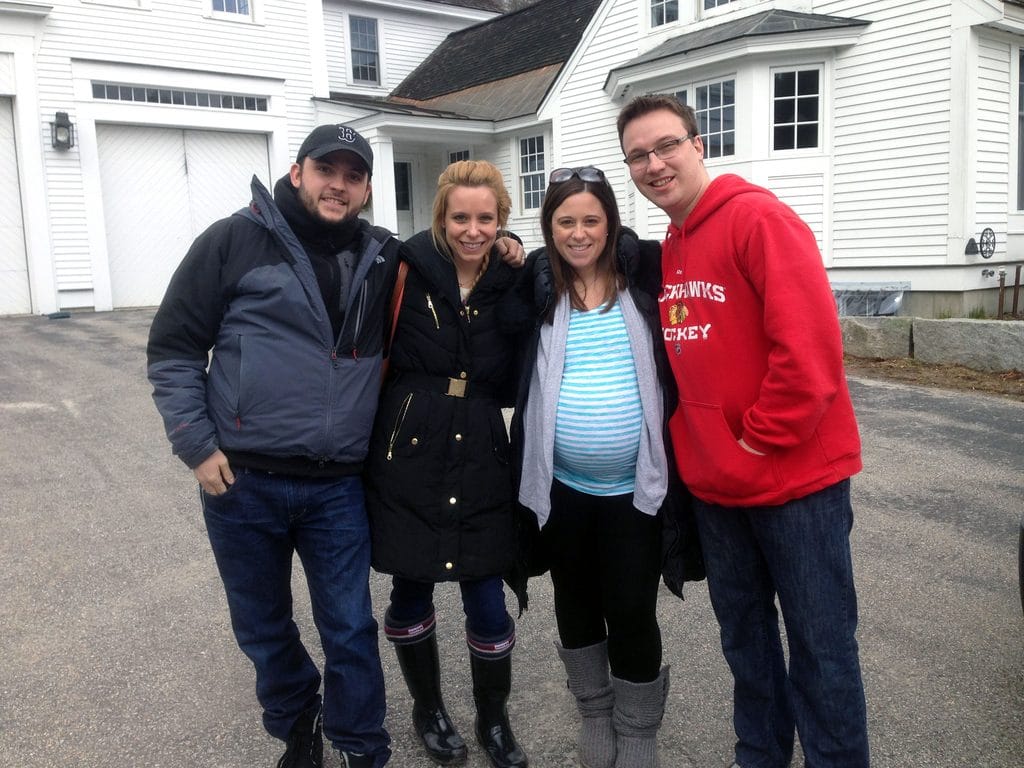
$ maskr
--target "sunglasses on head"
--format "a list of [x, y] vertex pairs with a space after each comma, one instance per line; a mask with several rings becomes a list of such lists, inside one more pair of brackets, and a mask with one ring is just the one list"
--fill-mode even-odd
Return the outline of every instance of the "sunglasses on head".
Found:
[[585, 182], [604, 182], [606, 178], [602, 170], [592, 166], [572, 168], [565, 167], [554, 169], [549, 176], [549, 183], [559, 183], [567, 181], [574, 177], [574, 176]]

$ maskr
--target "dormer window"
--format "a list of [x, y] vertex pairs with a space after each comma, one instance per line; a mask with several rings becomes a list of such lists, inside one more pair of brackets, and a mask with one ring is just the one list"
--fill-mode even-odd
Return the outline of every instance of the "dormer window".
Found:
[[678, 0], [651, 0], [651, 27], [655, 27], [678, 21], [679, 15]]

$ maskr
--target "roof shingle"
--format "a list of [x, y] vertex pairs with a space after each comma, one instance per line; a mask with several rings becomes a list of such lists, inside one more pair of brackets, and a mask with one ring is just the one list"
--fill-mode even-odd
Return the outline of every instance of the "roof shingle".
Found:
[[450, 34], [441, 45], [392, 92], [393, 98], [420, 101], [427, 100], [466, 89], [506, 79], [554, 64], [564, 64], [575, 49], [600, 0], [540, 0], [532, 5]]

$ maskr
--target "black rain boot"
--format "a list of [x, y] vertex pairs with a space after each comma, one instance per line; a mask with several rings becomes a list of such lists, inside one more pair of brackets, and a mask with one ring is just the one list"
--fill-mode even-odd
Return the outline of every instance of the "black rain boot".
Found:
[[414, 727], [429, 757], [439, 765], [459, 765], [466, 762], [468, 754], [465, 742], [452, 723], [444, 705], [440, 685], [438, 646], [433, 626], [433, 617], [420, 625], [430, 625], [429, 634], [419, 636], [412, 642], [393, 639], [399, 634], [386, 620], [386, 631], [394, 644], [402, 673], [414, 702], [412, 715]]
[[321, 706], [319, 702], [303, 712], [294, 723], [288, 736], [286, 751], [277, 763], [277, 768], [322, 768], [323, 762], [322, 758], [323, 748], [321, 724]]
[[508, 720], [506, 704], [511, 688], [511, 656], [507, 654], [501, 658], [483, 658], [471, 653], [470, 657], [473, 683], [473, 692], [477, 713], [474, 734], [495, 768], [528, 768], [527, 756], [517, 743]]

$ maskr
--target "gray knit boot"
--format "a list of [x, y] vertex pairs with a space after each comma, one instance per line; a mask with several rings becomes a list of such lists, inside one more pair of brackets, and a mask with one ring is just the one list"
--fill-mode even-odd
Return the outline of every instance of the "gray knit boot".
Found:
[[566, 649], [555, 643], [556, 649], [566, 669], [568, 690], [575, 696], [582, 723], [578, 743], [579, 757], [584, 768], [613, 768], [616, 763], [616, 740], [612, 719], [614, 695], [609, 676], [607, 640], [597, 644], [577, 649]]
[[617, 753], [614, 768], [658, 768], [657, 734], [662, 721], [669, 685], [669, 666], [664, 666], [656, 680], [646, 683], [633, 683], [613, 677], [614, 703], [613, 721], [616, 734]]

